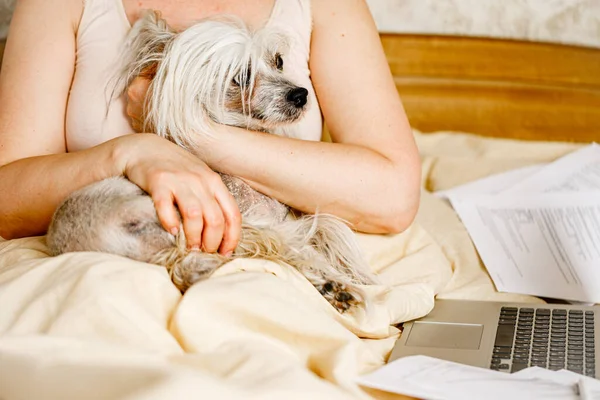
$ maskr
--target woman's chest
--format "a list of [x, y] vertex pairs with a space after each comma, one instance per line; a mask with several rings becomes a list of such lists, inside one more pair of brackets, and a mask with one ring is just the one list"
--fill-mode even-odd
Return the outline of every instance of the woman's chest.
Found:
[[[123, 44], [132, 24], [128, 19], [137, 20], [134, 14], [143, 9], [158, 7], [164, 14], [173, 13], [173, 18], [193, 22], [211, 15], [227, 13], [236, 3], [246, 7], [253, 4], [264, 6], [261, 13], [254, 11], [255, 22], [264, 16], [272, 25], [285, 26], [295, 35], [294, 45], [287, 56], [286, 65], [297, 83], [309, 90], [310, 109], [299, 124], [285, 135], [310, 140], [320, 139], [322, 121], [319, 106], [312, 86], [308, 64], [310, 41], [310, 22], [309, 8], [305, 5], [311, 0], [224, 0], [219, 2], [214, 0], [178, 1], [139, 0], [135, 3], [131, 0], [87, 0], [77, 39], [77, 52], [76, 69], [68, 104], [66, 123], [66, 138], [69, 152], [88, 148], [118, 136], [133, 133], [126, 111], [126, 103], [123, 95], [111, 99], [112, 78], [117, 71]], [[234, 13], [242, 17], [243, 11]], [[133, 7], [126, 10], [125, 5]], [[257, 24], [262, 26], [267, 21]]]
[[145, 9], [153, 9], [161, 11], [162, 15], [174, 29], [179, 30], [184, 29], [200, 19], [220, 14], [231, 14], [236, 15], [241, 18], [252, 28], [258, 28], [264, 25], [269, 18], [276, 0], [157, 0], [122, 0], [129, 22], [132, 23], [139, 17], [141, 11]]

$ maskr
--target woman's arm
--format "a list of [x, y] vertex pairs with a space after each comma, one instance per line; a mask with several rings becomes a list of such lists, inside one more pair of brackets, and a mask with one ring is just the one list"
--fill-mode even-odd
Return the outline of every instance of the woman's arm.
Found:
[[217, 175], [204, 163], [175, 145], [155, 135], [127, 135], [80, 152], [66, 153], [65, 136], [65, 114], [75, 63], [75, 36], [82, 10], [82, 0], [20, 0], [17, 5], [12, 21], [0, 78], [0, 206], [0, 236], [7, 239], [45, 233], [53, 213], [58, 204], [73, 191], [93, 182], [113, 176], [125, 175], [152, 196], [161, 222], [167, 230], [179, 229], [180, 223], [175, 207], [181, 211], [188, 247], [201, 247], [210, 252], [220, 249], [224, 254], [232, 251], [237, 244], [241, 227], [239, 211], [235, 201]]
[[[42, 233], [47, 225], [55, 205], [74, 187], [89, 182], [94, 178], [108, 174], [82, 159], [81, 169], [80, 174], [68, 173], [69, 167], [65, 165], [65, 148], [64, 125], [66, 105], [75, 63], [75, 33], [79, 19], [76, 14], [81, 12], [81, 1], [67, 0], [52, 2], [44, 0], [22, 0], [17, 3], [12, 19], [0, 76], [0, 190], [0, 236], [7, 238]], [[62, 178], [71, 174], [72, 180]]]
[[376, 233], [398, 232], [407, 228], [414, 218], [418, 207], [420, 192], [420, 160], [410, 127], [397, 92], [382, 48], [377, 30], [364, 0], [312, 0], [314, 25], [311, 48], [310, 67], [313, 82], [333, 143], [311, 142], [280, 138], [229, 127], [220, 127], [222, 135], [216, 135], [218, 142], [211, 143], [202, 156], [211, 167], [223, 172], [242, 177], [258, 190], [298, 209], [307, 212], [319, 211], [335, 214], [351, 222], [357, 230]]

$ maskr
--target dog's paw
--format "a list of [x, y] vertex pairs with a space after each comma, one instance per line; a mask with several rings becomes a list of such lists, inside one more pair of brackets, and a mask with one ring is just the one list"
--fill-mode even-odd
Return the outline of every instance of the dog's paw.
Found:
[[226, 263], [229, 259], [218, 254], [198, 252], [191, 252], [178, 263], [172, 267], [171, 275], [174, 283], [183, 293], [195, 283], [207, 279], [220, 267]]
[[338, 312], [343, 313], [349, 310], [353, 307], [358, 306], [361, 302], [356, 296], [352, 294], [349, 288], [344, 285], [334, 281], [328, 281], [317, 287], [319, 291], [323, 296]]

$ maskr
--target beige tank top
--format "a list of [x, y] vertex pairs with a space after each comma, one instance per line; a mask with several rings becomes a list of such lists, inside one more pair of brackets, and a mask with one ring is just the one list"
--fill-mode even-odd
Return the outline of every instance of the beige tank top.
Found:
[[[67, 106], [66, 123], [66, 139], [68, 151], [76, 151], [91, 147], [121, 135], [133, 133], [125, 109], [126, 105], [124, 96], [109, 104], [107, 100], [109, 96], [108, 85], [118, 60], [118, 55], [128, 32], [131, 27], [121, 0], [85, 0], [82, 18], [77, 35], [77, 44], [75, 72]], [[275, 0], [274, 6], [267, 24], [287, 31], [292, 37], [292, 44], [288, 54], [284, 56], [284, 66], [297, 82], [309, 91], [309, 108], [305, 116], [293, 130], [292, 136], [306, 140], [321, 140], [322, 122], [321, 113], [310, 77], [308, 62], [309, 58], [312, 23], [310, 7], [310, 0]]]

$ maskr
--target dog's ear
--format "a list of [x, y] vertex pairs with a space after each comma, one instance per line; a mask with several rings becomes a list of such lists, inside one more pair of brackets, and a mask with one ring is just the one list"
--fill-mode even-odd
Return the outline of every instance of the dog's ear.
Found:
[[154, 79], [159, 64], [164, 57], [165, 50], [177, 35], [169, 26], [158, 11], [150, 10], [145, 10], [134, 24], [127, 36], [116, 65], [114, 73], [111, 77], [106, 89], [107, 111], [111, 102], [125, 93], [134, 79], [139, 76]]
[[151, 78], [155, 75], [158, 63], [162, 60], [165, 49], [172, 41], [175, 38], [176, 34], [161, 16], [160, 12], [152, 10], [147, 10], [142, 13], [141, 18], [134, 24], [129, 34], [125, 48], [131, 58], [125, 71], [129, 78], [129, 81], [139, 75]]

